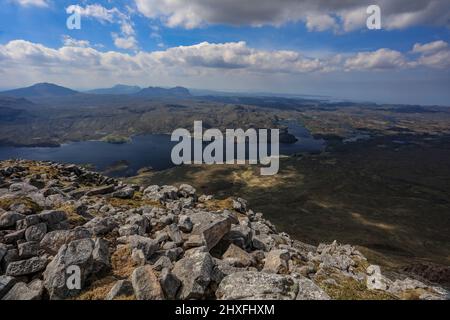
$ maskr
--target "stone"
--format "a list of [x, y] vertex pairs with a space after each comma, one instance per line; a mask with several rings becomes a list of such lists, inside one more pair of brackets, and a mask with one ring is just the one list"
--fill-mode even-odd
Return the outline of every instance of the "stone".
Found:
[[6, 244], [4, 244], [0, 243], [0, 264], [3, 258], [6, 254], [8, 250], [8, 248]]
[[214, 264], [212, 257], [209, 253], [202, 252], [198, 252], [181, 259], [175, 263], [172, 273], [182, 282], [182, 286], [178, 293], [178, 298], [183, 300], [188, 299], [199, 299], [204, 298], [207, 288], [211, 281]]
[[26, 229], [31, 226], [34, 225], [38, 224], [40, 221], [39, 217], [35, 214], [36, 215], [30, 215], [25, 217], [24, 219], [17, 221], [16, 226], [18, 230], [21, 229]]
[[120, 227], [118, 231], [120, 236], [122, 237], [124, 236], [139, 235], [139, 227], [136, 225], [131, 225], [127, 224]]
[[39, 242], [26, 242], [18, 245], [18, 249], [19, 257], [22, 259], [26, 259], [38, 255], [40, 247]]
[[149, 229], [149, 222], [147, 218], [138, 214], [136, 214], [127, 218], [126, 223], [130, 225], [135, 227], [137, 231], [137, 234], [142, 235], [142, 236], [146, 234], [148, 229]]
[[42, 297], [44, 287], [43, 286], [43, 282], [40, 280], [35, 280], [28, 284], [22, 282], [16, 283], [12, 288], [1, 300], [40, 300]]
[[126, 280], [118, 280], [114, 285], [109, 292], [106, 297], [105, 300], [118, 300], [122, 297], [128, 297], [133, 295], [134, 294], [133, 287], [130, 281]]
[[137, 300], [161, 300], [164, 298], [161, 286], [151, 266], [147, 265], [145, 266], [139, 267], [134, 270], [131, 276], [131, 280], [135, 295]]
[[224, 241], [227, 243], [231, 244], [231, 243], [243, 249], [250, 249], [252, 244], [252, 239], [253, 233], [251, 228], [247, 226], [243, 225], [232, 225], [230, 231], [223, 237], [222, 241]]
[[207, 225], [200, 230], [200, 234], [202, 235], [204, 243], [209, 250], [211, 250], [223, 237], [225, 235], [230, 231], [231, 227], [231, 221], [227, 218], [221, 218]]
[[18, 277], [19, 276], [29, 275], [44, 270], [47, 264], [47, 259], [42, 257], [33, 257], [26, 260], [22, 260], [9, 263], [6, 271], [6, 275]]
[[170, 238], [174, 243], [178, 245], [182, 245], [184, 241], [182, 236], [181, 232], [178, 227], [177, 224], [172, 224], [168, 226], [168, 234]]
[[25, 234], [25, 239], [28, 241], [34, 241], [38, 242], [42, 240], [47, 232], [47, 227], [46, 223], [40, 223], [38, 224], [32, 225], [26, 229]]
[[157, 241], [149, 238], [137, 235], [131, 235], [133, 236], [128, 236], [125, 241], [129, 244], [132, 249], [138, 249], [142, 250], [146, 258], [147, 259], [151, 258], [152, 255], [158, 250], [159, 246]]
[[200, 247], [204, 245], [203, 238], [201, 235], [193, 234], [189, 236], [189, 237], [184, 243], [184, 247], [187, 249], [198, 247]]
[[20, 183], [14, 183], [10, 185], [9, 190], [11, 192], [15, 192], [23, 194], [27, 194], [38, 191], [38, 188], [35, 187], [27, 183], [23, 182], [18, 182]]
[[367, 275], [366, 281], [366, 285], [369, 290], [382, 290], [384, 291], [388, 289], [390, 284], [390, 281], [381, 274], [381, 270], [379, 266], [375, 265], [370, 265], [367, 269], [366, 271]]
[[4, 254], [2, 264], [3, 271], [4, 270], [7, 268], [8, 264], [12, 262], [17, 261], [21, 258], [19, 258], [18, 250], [14, 248], [15, 249], [8, 249], [8, 251]]
[[233, 199], [233, 209], [237, 211], [242, 213], [246, 213], [247, 209], [247, 201], [241, 198], [236, 198], [238, 199]]
[[155, 263], [153, 266], [153, 269], [157, 271], [161, 271], [166, 268], [170, 270], [173, 266], [170, 258], [166, 256], [161, 256]]
[[56, 224], [65, 220], [67, 220], [67, 214], [63, 211], [51, 210], [47, 210], [38, 214], [39, 219], [43, 222], [47, 223], [48, 225], [52, 225]]
[[189, 216], [185, 215], [181, 215], [179, 216], [178, 227], [182, 232], [189, 233], [191, 232], [193, 228], [193, 224]]
[[181, 281], [172, 273], [166, 268], [161, 272], [160, 280], [160, 284], [166, 299], [172, 300], [176, 298], [176, 295], [181, 285]]
[[185, 251], [180, 247], [175, 247], [175, 248], [167, 250], [163, 253], [172, 261], [176, 261], [183, 253]]
[[99, 238], [98, 237], [95, 241], [94, 248], [92, 252], [92, 258], [94, 262], [92, 272], [95, 273], [103, 271], [101, 270], [109, 269], [111, 266], [109, 246], [108, 242], [106, 240]]
[[0, 278], [0, 299], [15, 285], [17, 281], [16, 278], [9, 276], [5, 275], [1, 275]]
[[7, 213], [3, 213], [0, 217], [0, 229], [4, 229], [8, 228], [15, 227], [17, 222], [24, 219], [25, 217], [25, 215], [13, 212], [5, 212]]
[[133, 249], [131, 255], [131, 257], [134, 263], [138, 266], [142, 266], [146, 264], [147, 260], [145, 256], [145, 255], [141, 249]]
[[281, 274], [287, 274], [289, 271], [289, 263], [290, 255], [287, 250], [277, 249], [278, 250], [273, 250], [267, 253], [266, 256], [263, 271], [265, 272], [269, 272]]
[[135, 191], [133, 188], [129, 187], [125, 187], [125, 188], [118, 190], [112, 193], [112, 197], [123, 199], [132, 199], [135, 193]]
[[311, 280], [303, 277], [299, 278], [301, 279], [295, 279], [298, 283], [299, 290], [297, 296], [296, 295], [296, 300], [331, 300], [331, 299], [328, 294], [324, 291]]
[[251, 255], [242, 249], [233, 244], [231, 244], [226, 251], [222, 256], [222, 259], [231, 265], [237, 267], [248, 267], [254, 264], [254, 261]]
[[186, 184], [181, 184], [179, 188], [178, 189], [178, 194], [182, 197], [188, 197], [195, 196], [196, 190], [195, 188], [190, 185]]
[[[45, 287], [49, 293], [50, 299], [64, 299], [75, 296], [80, 292], [80, 290], [68, 288], [66, 282], [69, 275], [67, 272], [67, 268], [71, 266], [79, 266], [81, 273], [81, 289], [84, 289], [87, 279], [95, 272], [100, 272], [104, 269], [108, 269], [108, 265], [100, 265], [105, 262], [103, 259], [99, 259], [101, 248], [97, 248], [100, 244], [91, 239], [82, 239], [80, 240], [76, 240], [62, 246], [58, 252], [58, 253], [48, 265], [44, 273], [43, 274]], [[98, 252], [94, 257], [94, 252], [95, 248]]]
[[7, 244], [12, 244], [17, 242], [18, 241], [23, 239], [25, 235], [25, 230], [20, 230], [12, 232], [11, 232], [5, 235], [4, 238], [4, 242]]
[[244, 271], [230, 274], [221, 281], [216, 292], [217, 299], [224, 300], [292, 300], [296, 299], [298, 292], [298, 284], [292, 277], [283, 275], [254, 271]]
[[108, 194], [114, 192], [115, 187], [113, 186], [115, 185], [109, 185], [105, 186], [102, 186], [97, 188], [93, 188], [85, 193], [86, 197], [87, 196], [103, 195]]
[[265, 251], [266, 252], [270, 250], [273, 246], [273, 241], [270, 236], [266, 235], [267, 236], [259, 235], [255, 235], [252, 239], [252, 247], [257, 250]]
[[99, 236], [105, 235], [117, 228], [118, 226], [117, 222], [111, 217], [97, 217], [93, 219], [84, 224], [83, 227], [90, 229], [93, 234]]
[[59, 230], [48, 232], [40, 242], [40, 247], [47, 252], [53, 255], [57, 253], [62, 245], [66, 244], [72, 241], [81, 239], [90, 238], [92, 235], [91, 231], [83, 227], [78, 227], [71, 230]]

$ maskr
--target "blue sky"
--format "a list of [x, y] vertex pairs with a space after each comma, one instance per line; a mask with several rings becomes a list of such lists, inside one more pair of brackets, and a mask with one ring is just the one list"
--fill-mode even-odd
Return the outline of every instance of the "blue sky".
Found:
[[[1, 0], [0, 27], [0, 87], [7, 88], [48, 81], [80, 89], [109, 86], [118, 83], [170, 86], [175, 85], [229, 91], [262, 91], [278, 93], [319, 94], [350, 99], [400, 103], [443, 104], [450, 105], [450, 27], [450, 5], [449, 1], [433, 0], [427, 1], [385, 0], [375, 1], [381, 8], [382, 30], [368, 30], [364, 23], [367, 18], [365, 1], [356, 1], [352, 4], [331, 4], [324, 0], [239, 0], [191, 0], [80, 1], [30, 0]], [[67, 8], [72, 5], [81, 12], [82, 30], [70, 30], [66, 28]]]

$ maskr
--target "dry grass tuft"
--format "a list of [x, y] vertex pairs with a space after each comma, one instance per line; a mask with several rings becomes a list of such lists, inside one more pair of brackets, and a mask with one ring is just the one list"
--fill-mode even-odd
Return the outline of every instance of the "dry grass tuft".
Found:
[[92, 285], [87, 289], [80, 294], [76, 299], [77, 300], [104, 300], [111, 289], [114, 285], [116, 281], [116, 280], [113, 276], [110, 276], [103, 278], [92, 283]]
[[133, 261], [131, 256], [132, 252], [130, 247], [127, 245], [123, 245], [116, 250], [111, 257], [112, 269], [112, 273], [116, 276], [121, 279], [125, 279], [129, 277], [137, 266], [135, 262]]

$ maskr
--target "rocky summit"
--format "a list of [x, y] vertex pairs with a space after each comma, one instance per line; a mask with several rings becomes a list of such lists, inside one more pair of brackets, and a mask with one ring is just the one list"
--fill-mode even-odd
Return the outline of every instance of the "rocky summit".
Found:
[[78, 166], [46, 162], [12, 160], [0, 162], [0, 298], [4, 300], [71, 299], [144, 300], [181, 299], [282, 299], [286, 300], [329, 299], [449, 299], [449, 293], [442, 288], [407, 277], [391, 278], [384, 276], [379, 266], [371, 265], [363, 255], [352, 246], [334, 243], [312, 246], [290, 238], [288, 234], [279, 231], [259, 213], [253, 212], [242, 198], [219, 200], [210, 195], [199, 195], [191, 185], [169, 186], [149, 186], [129, 185]]

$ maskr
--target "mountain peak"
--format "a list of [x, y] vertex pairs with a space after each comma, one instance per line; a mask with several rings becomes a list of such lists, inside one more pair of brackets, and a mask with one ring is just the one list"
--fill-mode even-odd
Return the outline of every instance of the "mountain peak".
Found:
[[74, 90], [51, 83], [42, 82], [44, 83], [37, 83], [33, 85], [28, 87], [20, 88], [2, 92], [3, 96], [4, 95], [21, 98], [33, 98], [46, 97], [63, 96], [67, 96], [77, 94], [78, 92]]

